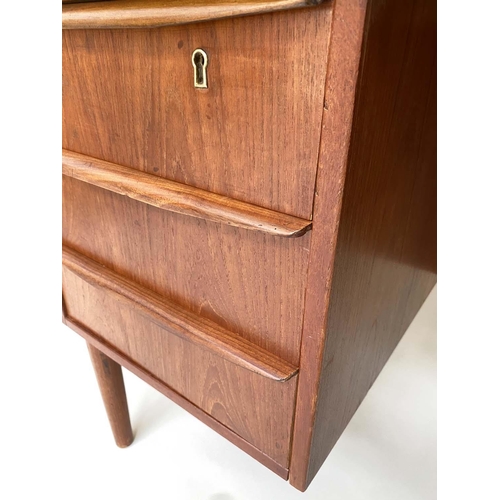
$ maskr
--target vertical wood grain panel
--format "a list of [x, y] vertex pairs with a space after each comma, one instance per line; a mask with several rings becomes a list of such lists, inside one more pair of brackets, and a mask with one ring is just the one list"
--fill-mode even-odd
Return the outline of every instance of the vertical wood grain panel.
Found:
[[334, 259], [351, 134], [351, 130], [366, 5], [366, 1], [336, 0], [332, 23], [320, 149], [314, 208], [314, 225], [312, 236], [305, 305], [299, 376], [290, 473], [290, 483], [304, 492], [310, 481], [308, 475], [309, 462], [314, 451], [311, 447], [318, 401], [318, 392], [321, 374], [321, 363], [327, 331], [327, 315], [331, 293]]
[[[328, 42], [332, 3], [314, 8], [159, 29], [109, 30], [64, 30], [63, 35], [63, 148], [137, 169], [213, 192], [306, 219], [311, 217], [321, 120]], [[194, 89], [191, 53], [199, 46], [208, 53], [208, 91]]]
[[[436, 5], [434, 0], [415, 0], [407, 2], [372, 0], [369, 5], [348, 162], [334, 265], [324, 350], [320, 359], [321, 373], [315, 414], [309, 428], [313, 431], [306, 476], [291, 475], [291, 481], [304, 490], [316, 474], [435, 283], [436, 198]], [[318, 190], [322, 190], [320, 176]]]
[[237, 332], [245, 338], [298, 367], [310, 233], [296, 239], [280, 238], [167, 212], [101, 189], [71, 178], [63, 178], [63, 240], [65, 244], [186, 309], [201, 316], [212, 320], [228, 330]]
[[167, 329], [161, 328], [134, 309], [115, 300], [113, 296], [87, 283], [68, 270], [63, 271], [64, 294], [68, 317], [84, 325], [159, 379], [199, 408], [233, 431], [282, 466], [288, 468], [290, 439], [296, 384], [296, 376], [285, 382], [277, 382], [251, 372], [170, 333]]
[[[160, 29], [141, 30], [79, 30], [63, 32], [63, 145], [66, 149], [141, 170], [148, 173], [306, 219], [311, 217], [321, 120], [332, 2], [315, 8]], [[220, 227], [174, 214], [168, 214], [71, 179], [63, 179], [63, 237], [64, 243], [198, 314], [215, 321], [291, 363], [298, 365], [310, 234], [305, 235], [295, 242], [280, 241], [228, 227]], [[193, 88], [192, 50], [202, 46], [209, 55], [209, 89], [203, 92]]]

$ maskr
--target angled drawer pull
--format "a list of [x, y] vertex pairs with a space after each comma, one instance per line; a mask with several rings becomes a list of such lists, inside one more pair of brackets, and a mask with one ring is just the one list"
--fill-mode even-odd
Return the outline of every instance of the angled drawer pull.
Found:
[[200, 317], [169, 301], [164, 297], [126, 278], [93, 260], [68, 247], [63, 245], [63, 266], [90, 284], [112, 293], [119, 299], [139, 310], [157, 325], [180, 337], [208, 350], [235, 364], [266, 377], [277, 381], [284, 382], [292, 377], [297, 373], [298, 369], [275, 355], [211, 321]]
[[63, 150], [62, 166], [64, 175], [134, 199], [165, 210], [203, 219], [284, 237], [300, 237], [311, 228], [312, 222], [206, 191], [179, 183], [171, 181], [127, 167], [100, 160], [84, 155]]
[[110, 1], [84, 3], [71, 3], [62, 6], [62, 29], [156, 27], [181, 24], [270, 12], [289, 9], [317, 5], [323, 0], [276, 0], [272, 1], [254, 0], [138, 0], [118, 0]]

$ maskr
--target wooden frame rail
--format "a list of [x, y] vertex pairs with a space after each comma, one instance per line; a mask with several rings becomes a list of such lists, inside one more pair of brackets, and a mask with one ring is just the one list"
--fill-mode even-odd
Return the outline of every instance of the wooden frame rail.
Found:
[[[213, 353], [237, 365], [276, 381], [283, 382], [297, 374], [298, 369], [282, 359], [236, 334], [227, 330], [211, 321], [200, 317], [169, 301], [164, 297], [126, 278], [95, 261], [64, 245], [63, 246], [63, 266], [93, 286], [112, 292], [116, 299], [122, 301], [145, 314], [152, 322], [183, 339], [209, 350]], [[72, 319], [70, 313], [68, 319]]]
[[203, 219], [284, 237], [299, 237], [311, 228], [313, 222], [205, 191], [180, 183], [168, 180], [127, 167], [100, 160], [81, 154], [63, 150], [62, 162], [63, 174], [99, 187], [131, 198], [165, 210]]
[[288, 9], [318, 5], [323, 0], [274, 0], [270, 1], [262, 0], [117, 0], [98, 2], [70, 3], [63, 4], [62, 11], [62, 29], [113, 28], [149, 28], [190, 23], [239, 16], [264, 13]]

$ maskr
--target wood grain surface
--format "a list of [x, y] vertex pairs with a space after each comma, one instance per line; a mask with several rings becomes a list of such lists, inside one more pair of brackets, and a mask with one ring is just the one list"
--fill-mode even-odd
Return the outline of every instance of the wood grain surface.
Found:
[[349, 0], [337, 0], [332, 25], [323, 118], [323, 125], [314, 210], [315, 227], [312, 233], [310, 266], [309, 264], [301, 352], [301, 368], [298, 386], [290, 475], [291, 484], [304, 492], [310, 482], [308, 471], [312, 451], [311, 446], [318, 402], [317, 398], [321, 372], [321, 364], [325, 340], [328, 333], [326, 321], [332, 287], [332, 276], [346, 169], [349, 149], [360, 54], [365, 18], [366, 2], [353, 2]]
[[[435, 283], [436, 225], [436, 2], [432, 0], [397, 1], [371, 0], [368, 5], [355, 108], [339, 109], [339, 103], [352, 106], [356, 77], [356, 46], [360, 41], [362, 17], [351, 2], [338, 0], [331, 42], [342, 33], [347, 37], [332, 45], [325, 105], [324, 121], [314, 218], [316, 228], [326, 228], [313, 233], [306, 305], [298, 397], [290, 480], [298, 488], [304, 490], [316, 474]], [[314, 285], [317, 280], [315, 261], [329, 258], [328, 273], [332, 279], [330, 295]], [[337, 150], [341, 119], [347, 125], [351, 115], [353, 120], [348, 159]], [[346, 55], [352, 64], [343, 66], [343, 77], [351, 81], [342, 88], [343, 83], [337, 72]], [[319, 331], [314, 316], [319, 302], [323, 327]], [[337, 237], [334, 221], [338, 219], [341, 197], [342, 206]], [[351, 46], [355, 53], [338, 53]], [[335, 254], [334, 267], [330, 263], [333, 250]], [[310, 334], [320, 331], [318, 339]], [[345, 186], [340, 180], [345, 172]], [[349, 145], [345, 137], [340, 144]], [[316, 247], [315, 237], [322, 239]]]
[[[300, 490], [306, 490], [436, 281], [436, 175], [436, 0], [336, 0], [308, 9], [298, 9], [160, 28], [63, 30], [63, 148], [70, 151], [63, 179], [63, 242], [78, 253], [79, 262], [96, 261], [62, 273], [67, 323], [107, 355], [126, 366], [278, 473]], [[154, 23], [152, 12], [169, 12], [171, 22], [187, 22], [228, 15], [229, 2], [212, 4], [169, 2], [156, 10], [145, 0], [132, 21], [122, 1], [64, 6], [65, 12], [101, 12], [102, 23]], [[259, 230], [247, 231], [236, 222], [258, 227], [263, 211], [235, 215], [235, 202], [244, 212], [250, 206], [271, 211], [275, 217], [290, 216], [314, 227], [299, 238], [284, 238]], [[208, 54], [208, 89], [194, 89], [191, 55], [199, 47]], [[243, 9], [294, 6], [301, 2], [233, 2], [231, 6], [243, 16]], [[195, 343], [175, 329], [180, 315], [184, 331], [198, 324]]]
[[[326, 49], [332, 4], [300, 10], [154, 30], [71, 30], [63, 32], [63, 148], [310, 221], [311, 217], [326, 67]], [[299, 238], [280, 238], [167, 212], [74, 179], [63, 177], [63, 240], [67, 245], [202, 318], [208, 319], [297, 367], [298, 363], [310, 232]], [[254, 374], [169, 333], [138, 313], [65, 270], [63, 288], [70, 317], [99, 336], [205, 413], [239, 436], [253, 450], [258, 449], [281, 475], [288, 469], [296, 377], [281, 383]], [[193, 89], [192, 51], [200, 46], [209, 54], [208, 91]]]
[[297, 368], [290, 365], [277, 357], [254, 345], [232, 332], [226, 330], [210, 320], [204, 319], [166, 300], [160, 295], [149, 290], [125, 278], [90, 259], [67, 247], [63, 246], [63, 266], [92, 285], [114, 294], [114, 298], [139, 311], [152, 322], [185, 340], [191, 342], [200, 347], [204, 348], [226, 360], [259, 374], [277, 381], [286, 381], [297, 373]]
[[137, 308], [116, 299], [116, 295], [88, 283], [67, 269], [63, 268], [63, 287], [68, 319], [84, 326], [158, 379], [216, 420], [236, 433], [243, 439], [261, 451], [282, 467], [288, 468], [292, 421], [297, 377], [293, 377], [285, 382], [278, 382], [260, 375], [226, 360], [211, 351], [187, 341], [154, 322]]
[[288, 469], [279, 464], [253, 445], [246, 441], [236, 433], [193, 404], [184, 397], [139, 365], [132, 359], [116, 349], [97, 335], [92, 331], [74, 319], [65, 317], [63, 321], [67, 326], [80, 335], [90, 344], [94, 346], [100, 351], [120, 365], [124, 367], [197, 418], [202, 422], [261, 463], [282, 478], [288, 480]]
[[68, 246], [138, 284], [160, 295], [191, 313], [212, 321], [293, 365], [298, 367], [301, 329], [310, 236], [310, 231], [300, 238], [282, 238], [210, 222], [165, 211], [64, 176], [63, 181], [63, 241]]
[[121, 366], [89, 343], [88, 348], [91, 360], [108, 417], [117, 446], [123, 448], [128, 446], [132, 443], [134, 438], [131, 426], [126, 395]]
[[62, 17], [62, 29], [103, 28], [121, 28], [156, 27], [212, 20], [230, 17], [266, 13], [288, 9], [318, 5], [322, 0], [189, 0], [116, 0], [111, 2], [107, 1], [102, 2], [82, 3], [63, 6]]
[[[324, 82], [332, 4], [328, 2], [313, 9], [293, 10], [256, 16], [151, 30], [71, 30], [63, 32], [63, 148], [307, 220], [311, 218], [323, 100]], [[69, 246], [201, 316], [214, 321], [294, 365], [298, 366], [310, 232], [299, 238], [279, 238], [211, 223], [160, 210], [66, 177], [63, 181], [63, 240]], [[194, 90], [191, 53], [200, 46], [209, 53], [209, 90]]]
[[68, 176], [168, 211], [243, 228], [286, 237], [299, 237], [311, 228], [312, 223], [308, 221], [198, 189], [122, 166], [65, 150], [63, 150], [62, 161], [62, 173]]
[[62, 4], [79, 3], [87, 3], [101, 1], [115, 1], [113, 0], [62, 0]]
[[[93, 2], [100, 1], [100, 0], [62, 0], [62, 4], [79, 3]], [[103, 1], [114, 1], [112, 0], [101, 0]]]
[[[63, 32], [63, 148], [246, 202], [307, 220], [311, 220], [322, 112], [328, 41], [332, 4], [328, 2], [313, 9], [293, 10], [256, 16], [151, 30], [67, 30]], [[208, 90], [194, 89], [191, 56], [196, 48], [203, 48], [208, 54]]]

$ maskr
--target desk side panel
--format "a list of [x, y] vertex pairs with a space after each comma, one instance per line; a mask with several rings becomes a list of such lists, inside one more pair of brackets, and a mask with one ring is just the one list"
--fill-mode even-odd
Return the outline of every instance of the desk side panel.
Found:
[[313, 479], [436, 282], [436, 2], [432, 0], [415, 0], [407, 2], [374, 0], [369, 5], [349, 156], [335, 259], [316, 415], [307, 476], [307, 485]]

